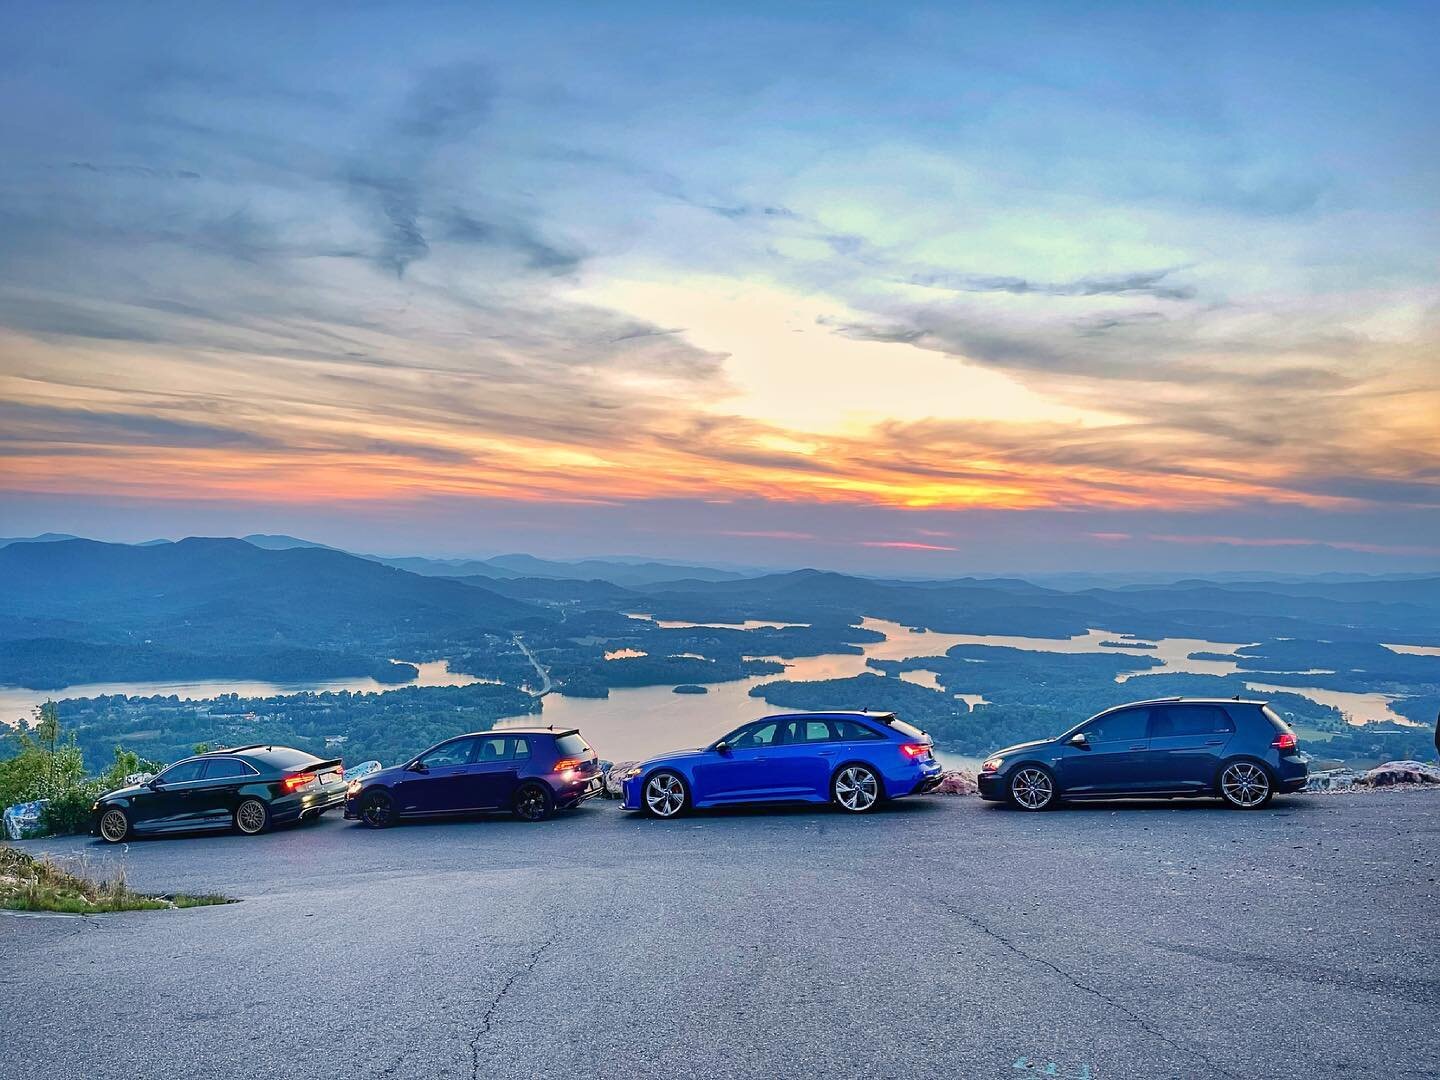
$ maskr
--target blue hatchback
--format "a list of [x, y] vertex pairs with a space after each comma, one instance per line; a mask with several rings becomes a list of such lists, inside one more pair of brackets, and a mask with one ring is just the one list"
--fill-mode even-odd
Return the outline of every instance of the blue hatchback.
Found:
[[675, 752], [645, 761], [623, 785], [623, 809], [643, 811], [658, 818], [671, 818], [691, 808], [762, 802], [833, 803], [852, 814], [870, 811], [882, 801], [930, 790], [940, 783], [941, 767], [933, 757], [931, 736], [889, 714], [858, 712], [776, 714], [746, 724], [705, 748]]
[[576, 730], [515, 728], [461, 735], [437, 744], [404, 764], [380, 770], [354, 781], [347, 790], [344, 816], [374, 828], [385, 828], [403, 818], [434, 817], [506, 809], [522, 820], [539, 821], [550, 817], [555, 810], [571, 808], [603, 792], [603, 785], [597, 755]]
[[1263, 700], [1175, 698], [1130, 703], [1103, 711], [1054, 739], [1025, 743], [999, 751], [984, 762], [978, 778], [980, 796], [991, 801], [1007, 801], [1023, 811], [1051, 809], [1063, 800], [1126, 797], [1218, 797], [1238, 809], [1257, 809], [1266, 805], [1274, 794], [1298, 791], [1305, 786], [1309, 770], [1293, 731]]

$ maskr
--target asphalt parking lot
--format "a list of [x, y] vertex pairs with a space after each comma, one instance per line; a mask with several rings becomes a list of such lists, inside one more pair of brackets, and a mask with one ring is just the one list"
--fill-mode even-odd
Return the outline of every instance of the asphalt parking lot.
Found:
[[23, 845], [104, 868], [122, 859], [131, 885], [150, 891], [222, 891], [242, 901], [225, 907], [87, 918], [0, 917], [0, 979], [6, 984], [0, 1077], [533, 1077], [598, 1073], [612, 1076], [1086, 1078], [1432, 1077], [1440, 1073], [1440, 883], [1440, 793], [1389, 793], [1279, 798], [1268, 812], [1239, 813], [1206, 803], [1096, 805], [1030, 817], [969, 798], [922, 797], [858, 818], [814, 808], [703, 814], [667, 823], [637, 818], [603, 801], [539, 826], [502, 818], [404, 826], [377, 834], [334, 818], [252, 839], [231, 835], [133, 842], [122, 851], [80, 838]]

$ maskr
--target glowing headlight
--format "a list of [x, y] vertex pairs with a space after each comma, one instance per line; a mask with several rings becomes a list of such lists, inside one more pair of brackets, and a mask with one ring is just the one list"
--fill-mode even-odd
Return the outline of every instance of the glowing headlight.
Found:
[[352, 797], [356, 795], [360, 792], [362, 785], [362, 781], [358, 779], [350, 782], [347, 786], [347, 797]]
[[998, 771], [1002, 763], [1002, 759], [997, 757], [988, 759], [982, 763], [981, 770], [982, 773], [994, 773]]

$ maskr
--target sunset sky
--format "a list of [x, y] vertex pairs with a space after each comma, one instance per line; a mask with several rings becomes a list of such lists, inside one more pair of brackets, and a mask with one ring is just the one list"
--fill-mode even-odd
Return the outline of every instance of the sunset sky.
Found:
[[628, 554], [904, 573], [1079, 569], [1419, 570], [1440, 565], [1440, 34], [1434, 7], [1305, 5], [1010, 5], [977, 14], [955, 5], [715, 4], [687, 16], [674, 5], [6, 5], [0, 19], [0, 536], [56, 530], [116, 539], [283, 531], [363, 551], [438, 554]]

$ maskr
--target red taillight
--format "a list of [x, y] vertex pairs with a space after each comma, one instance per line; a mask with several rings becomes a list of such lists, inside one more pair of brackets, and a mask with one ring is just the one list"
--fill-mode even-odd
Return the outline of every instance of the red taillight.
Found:
[[307, 786], [317, 778], [315, 773], [299, 773], [284, 777], [281, 782], [282, 787], [287, 793], [291, 793]]
[[1290, 732], [1281, 732], [1272, 743], [1272, 747], [1276, 748], [1283, 751], [1296, 749], [1297, 743], [1296, 735]]
[[903, 753], [908, 757], [913, 758], [918, 758], [927, 755], [930, 751], [931, 747], [927, 744], [904, 744], [901, 748]]
[[573, 759], [562, 759], [556, 762], [553, 769], [554, 772], [563, 772], [576, 769], [582, 764], [583, 759], [571, 758]]

